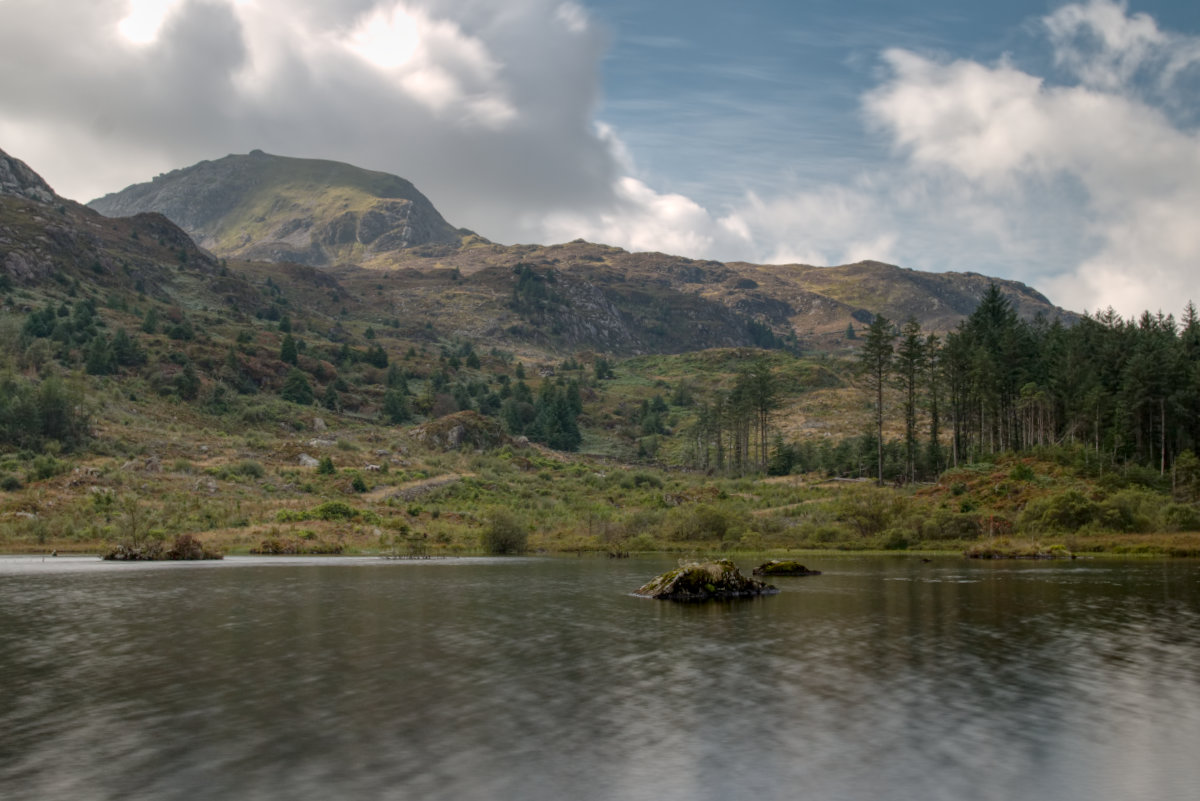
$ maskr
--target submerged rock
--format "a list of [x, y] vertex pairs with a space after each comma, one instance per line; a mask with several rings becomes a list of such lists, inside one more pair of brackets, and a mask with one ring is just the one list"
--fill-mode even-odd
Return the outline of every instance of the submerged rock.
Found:
[[743, 576], [731, 560], [725, 559], [715, 561], [686, 564], [657, 577], [635, 591], [635, 595], [659, 599], [681, 601], [701, 601], [756, 596], [778, 592], [777, 588], [755, 579]]
[[752, 571], [754, 575], [773, 576], [803, 576], [820, 575], [822, 571], [809, 569], [794, 560], [771, 560], [757, 567]]

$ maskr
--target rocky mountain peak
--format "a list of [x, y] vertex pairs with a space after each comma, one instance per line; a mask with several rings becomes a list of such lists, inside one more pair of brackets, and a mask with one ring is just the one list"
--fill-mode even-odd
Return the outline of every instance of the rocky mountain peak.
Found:
[[11, 156], [0, 149], [0, 195], [14, 196], [45, 203], [53, 203], [58, 196], [45, 181], [22, 161]]
[[245, 155], [232, 155], [171, 172], [91, 202], [89, 206], [108, 216], [125, 216], [150, 211], [162, 213], [194, 237], [201, 246], [221, 256], [272, 261], [292, 261], [318, 267], [347, 262], [363, 264], [403, 249], [434, 245], [457, 246], [462, 236], [411, 183], [399, 177], [331, 161], [275, 156], [256, 149]]

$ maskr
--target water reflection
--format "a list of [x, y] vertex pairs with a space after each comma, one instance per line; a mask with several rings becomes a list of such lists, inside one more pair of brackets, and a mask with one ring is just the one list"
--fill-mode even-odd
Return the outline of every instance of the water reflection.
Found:
[[50, 571], [0, 558], [0, 786], [10, 799], [620, 799], [817, 798], [1010, 799], [1192, 798], [1200, 776], [1194, 755], [1200, 736], [1200, 565], [1189, 562], [1108, 562], [1042, 565], [848, 558], [827, 561], [823, 577], [778, 580], [782, 594], [740, 603], [685, 606], [634, 598], [627, 593], [670, 563], [647, 560], [467, 560], [420, 564], [325, 560], [237, 562], [201, 569], [116, 569], [57, 564]]

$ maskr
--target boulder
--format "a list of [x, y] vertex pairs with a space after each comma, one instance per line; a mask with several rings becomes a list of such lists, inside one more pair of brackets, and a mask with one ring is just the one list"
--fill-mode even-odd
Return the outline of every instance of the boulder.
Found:
[[305, 453], [301, 453], [298, 458], [299, 464], [305, 467], [315, 468], [320, 464], [319, 460]]
[[635, 595], [658, 599], [680, 601], [699, 601], [751, 597], [778, 592], [777, 588], [755, 579], [743, 576], [731, 560], [722, 560], [686, 564], [658, 576], [635, 591]]
[[820, 575], [821, 571], [808, 569], [803, 565], [793, 560], [771, 560], [753, 569], [753, 575], [772, 576], [803, 576]]

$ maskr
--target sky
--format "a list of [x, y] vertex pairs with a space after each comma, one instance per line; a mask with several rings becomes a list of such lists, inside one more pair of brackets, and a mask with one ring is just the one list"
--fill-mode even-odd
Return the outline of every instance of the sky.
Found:
[[450, 222], [504, 243], [587, 240], [699, 258], [832, 265], [872, 259], [926, 271], [971, 271], [1024, 281], [1073, 311], [1113, 308], [1127, 317], [1148, 310], [1179, 314], [1188, 298], [1200, 302], [1200, 4], [1192, 0], [966, 3], [957, 0], [689, 0], [44, 0], [0, 0], [0, 148], [38, 170], [59, 193], [82, 202], [201, 160], [258, 149], [282, 155], [333, 159], [404, 176], [429, 197]]

